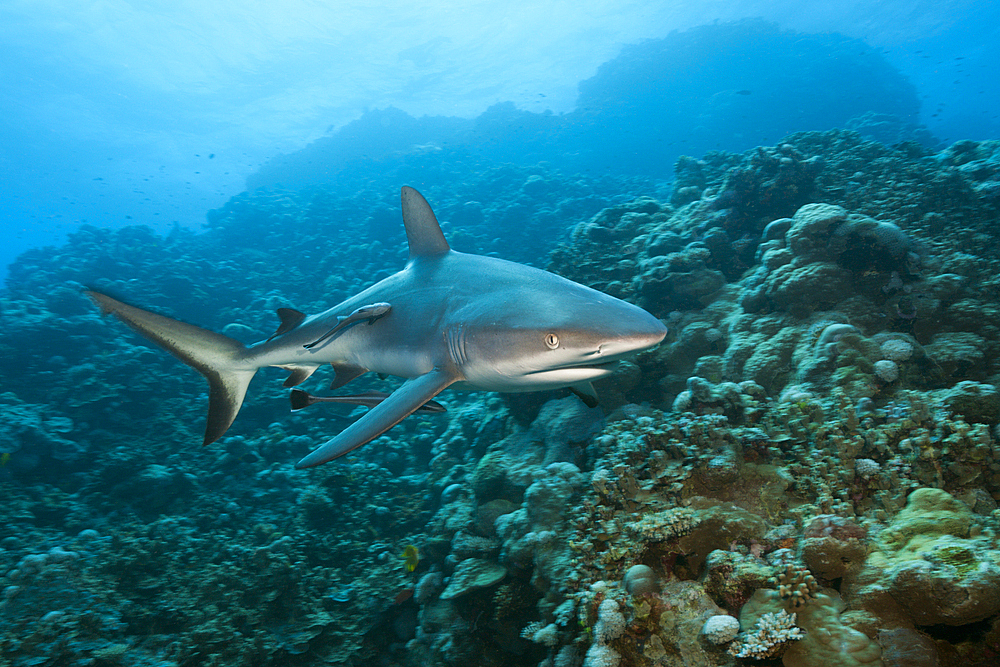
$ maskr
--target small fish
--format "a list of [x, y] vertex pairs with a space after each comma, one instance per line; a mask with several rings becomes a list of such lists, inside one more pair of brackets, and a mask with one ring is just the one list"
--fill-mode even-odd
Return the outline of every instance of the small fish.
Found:
[[736, 92], [737, 95], [744, 95], [742, 96], [751, 95], [752, 91], [748, 89], [742, 89], [737, 91]]
[[358, 322], [366, 320], [370, 326], [376, 321], [386, 315], [392, 309], [389, 303], [380, 302], [364, 306], [358, 308], [347, 316], [338, 317], [338, 324], [333, 327], [318, 339], [302, 346], [307, 349], [311, 349], [337, 333]]
[[402, 604], [413, 597], [415, 591], [415, 587], [410, 587], [400, 591], [394, 598], [393, 604], [396, 605]]
[[[292, 411], [297, 411], [318, 402], [343, 403], [361, 405], [372, 408], [379, 404], [392, 394], [374, 390], [352, 395], [328, 396], [316, 396], [300, 389], [292, 389], [290, 396]], [[446, 411], [445, 406], [433, 400], [429, 400], [416, 410], [416, 414], [441, 413]]]
[[419, 555], [417, 547], [413, 545], [408, 545], [400, 556], [404, 559], [404, 564], [407, 572], [413, 572], [416, 568], [419, 562]]
[[11, 457], [11, 452], [4, 452], [0, 457], [0, 468], [5, 467], [9, 461]]

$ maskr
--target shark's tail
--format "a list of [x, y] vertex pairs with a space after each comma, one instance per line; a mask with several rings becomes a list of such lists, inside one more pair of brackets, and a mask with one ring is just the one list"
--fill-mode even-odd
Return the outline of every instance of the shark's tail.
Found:
[[110, 313], [140, 334], [158, 344], [185, 363], [199, 371], [210, 382], [209, 409], [204, 441], [206, 446], [222, 436], [233, 422], [243, 402], [247, 388], [257, 369], [247, 358], [247, 347], [234, 339], [126, 304], [99, 292], [87, 289], [86, 294], [100, 307], [103, 313]]

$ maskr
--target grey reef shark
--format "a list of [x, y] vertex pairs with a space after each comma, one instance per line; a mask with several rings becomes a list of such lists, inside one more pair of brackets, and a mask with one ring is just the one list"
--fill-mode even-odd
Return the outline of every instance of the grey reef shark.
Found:
[[427, 403], [448, 386], [502, 392], [525, 392], [570, 387], [588, 403], [597, 404], [591, 381], [610, 375], [622, 357], [657, 345], [668, 332], [662, 322], [641, 308], [543, 270], [501, 259], [452, 251], [429, 204], [417, 190], [403, 186], [400, 198], [410, 257], [403, 269], [326, 311], [310, 316], [289, 308], [279, 309], [280, 327], [269, 339], [247, 346], [227, 336], [147, 311], [93, 290], [85, 292], [98, 306], [204, 375], [211, 386], [204, 444], [213, 443], [229, 429], [242, 405], [248, 385], [259, 368], [271, 366], [291, 372], [283, 385], [295, 387], [328, 363], [336, 372], [330, 389], [338, 389], [367, 372], [408, 378], [394, 392], [339, 397], [345, 402], [371, 406], [363, 416], [300, 460], [295, 467], [306, 468], [333, 460], [374, 439], [416, 411], [436, 411], [439, 404]]

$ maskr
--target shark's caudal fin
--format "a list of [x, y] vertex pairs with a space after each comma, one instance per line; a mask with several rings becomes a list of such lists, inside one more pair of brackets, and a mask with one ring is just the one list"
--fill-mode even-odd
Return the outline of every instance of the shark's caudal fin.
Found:
[[204, 444], [210, 444], [222, 436], [233, 422], [243, 402], [248, 385], [256, 372], [256, 368], [249, 368], [245, 360], [246, 347], [234, 339], [126, 304], [99, 292], [87, 289], [86, 294], [107, 314], [112, 314], [135, 331], [159, 345], [206, 377], [210, 385], [209, 408]]

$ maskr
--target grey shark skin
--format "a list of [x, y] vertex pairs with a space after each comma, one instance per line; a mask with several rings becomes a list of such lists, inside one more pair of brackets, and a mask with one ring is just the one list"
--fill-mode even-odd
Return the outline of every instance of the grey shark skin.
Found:
[[[536, 391], [569, 386], [593, 396], [590, 382], [610, 374], [621, 357], [658, 345], [668, 331], [660, 321], [641, 308], [540, 269], [495, 258], [451, 251], [429, 204], [415, 189], [403, 186], [401, 197], [410, 258], [402, 270], [324, 312], [308, 316], [286, 308], [278, 332], [265, 341], [248, 346], [228, 337], [132, 306], [90, 289], [87, 293], [97, 305], [203, 374], [209, 382], [209, 408], [204, 443], [209, 444], [223, 435], [236, 417], [252, 377], [260, 367], [273, 366], [291, 371], [285, 386], [299, 385], [321, 366], [331, 363], [337, 374], [330, 388], [336, 389], [368, 371], [408, 378], [402, 385], [354, 423], [300, 460], [295, 467], [307, 468], [335, 459], [381, 435], [450, 386], [505, 392]], [[335, 337], [323, 338], [349, 315], [369, 304], [389, 305], [384, 314], [369, 324], [342, 328]]]

